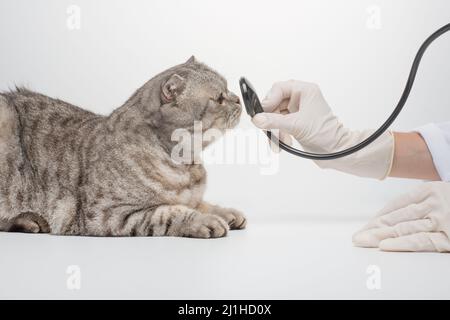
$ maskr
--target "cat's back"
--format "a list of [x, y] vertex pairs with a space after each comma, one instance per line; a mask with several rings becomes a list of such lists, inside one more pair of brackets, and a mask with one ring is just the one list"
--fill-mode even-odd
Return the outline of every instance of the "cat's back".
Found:
[[100, 116], [59, 99], [52, 98], [42, 94], [23, 88], [17, 88], [16, 90], [0, 94], [6, 99], [9, 106], [14, 109], [18, 116], [21, 133], [29, 143], [33, 144], [43, 139], [53, 146], [56, 142], [64, 144], [63, 136], [67, 137], [74, 136], [80, 138], [105, 118]]
[[0, 94], [7, 102], [10, 109], [14, 110], [17, 116], [17, 134], [20, 138], [20, 147], [25, 151], [28, 156], [28, 160], [35, 166], [44, 168], [51, 165], [59, 167], [74, 163], [83, 149], [84, 144], [90, 141], [89, 137], [97, 133], [102, 126], [104, 117], [95, 114], [58, 99], [51, 98], [47, 96], [25, 89], [19, 88], [18, 90]]
[[66, 102], [59, 99], [52, 98], [43, 94], [32, 91], [25, 88], [18, 87], [14, 90], [0, 94], [9, 102], [7, 103], [14, 107], [23, 119], [27, 118], [31, 119], [56, 116], [63, 117], [69, 117], [80, 118], [93, 117], [98, 116], [93, 113]]

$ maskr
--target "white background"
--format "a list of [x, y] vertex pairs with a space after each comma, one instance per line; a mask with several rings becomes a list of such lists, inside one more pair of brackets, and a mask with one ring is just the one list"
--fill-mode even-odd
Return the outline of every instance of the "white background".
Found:
[[[405, 83], [413, 57], [423, 40], [438, 28], [450, 21], [450, 2], [445, 0], [347, 1], [208, 1], [204, 0], [122, 1], [1, 0], [0, 5], [0, 89], [6, 90], [15, 84], [24, 85], [50, 96], [57, 97], [99, 113], [107, 114], [120, 105], [141, 85], [151, 77], [169, 67], [185, 61], [192, 54], [220, 72], [228, 79], [231, 90], [238, 93], [238, 78], [244, 74], [251, 80], [262, 97], [274, 81], [295, 78], [319, 83], [329, 103], [345, 124], [353, 128], [376, 127], [388, 116], [399, 97]], [[208, 165], [209, 179], [207, 198], [213, 202], [242, 209], [253, 220], [264, 218], [283, 220], [299, 217], [345, 219], [370, 217], [388, 200], [420, 182], [389, 179], [383, 182], [365, 180], [334, 172], [318, 170], [312, 162], [281, 153], [278, 174], [262, 176], [258, 165]], [[393, 128], [398, 130], [409, 130], [421, 124], [449, 119], [450, 39], [449, 33], [434, 43], [425, 56], [408, 104]], [[73, 31], [67, 27], [67, 8], [73, 3], [81, 8], [81, 28]], [[367, 9], [376, 4], [381, 10], [381, 30], [366, 27], [369, 16]], [[240, 128], [252, 128], [249, 119], [243, 114]]]
[[[402, 91], [415, 53], [425, 38], [450, 20], [450, 2], [446, 0], [250, 1], [164, 0], [160, 1], [62, 0], [0, 0], [0, 90], [6, 90], [16, 84], [65, 100], [102, 114], [107, 114], [120, 105], [145, 81], [169, 67], [185, 61], [192, 53], [227, 77], [232, 90], [238, 93], [238, 78], [243, 75], [248, 76], [262, 97], [274, 81], [294, 78], [319, 83], [330, 105], [348, 127], [359, 129], [378, 126], [392, 110]], [[312, 162], [281, 153], [276, 175], [261, 175], [262, 165], [208, 165], [209, 185], [206, 196], [211, 201], [241, 209], [249, 216], [249, 228], [244, 231], [234, 231], [226, 238], [211, 240], [176, 238], [98, 238], [0, 233], [0, 298], [67, 298], [240, 299], [357, 298], [361, 299], [420, 298], [449, 298], [448, 255], [389, 253], [352, 247], [351, 235], [363, 223], [355, 219], [366, 219], [393, 197], [422, 182], [389, 179], [383, 182], [357, 178], [335, 172], [318, 170]], [[449, 120], [450, 38], [449, 33], [432, 45], [423, 60], [410, 100], [394, 127], [398, 130], [409, 130], [424, 123]], [[72, 30], [67, 27], [67, 8], [74, 4], [81, 9], [81, 29]], [[366, 284], [371, 275], [367, 271], [373, 264], [380, 269], [381, 288], [372, 291]], [[381, 29], [368, 28], [369, 8], [375, 4], [381, 11]], [[69, 265], [81, 270], [79, 290], [72, 290], [68, 283], [72, 276]], [[247, 116], [243, 115], [239, 130], [251, 130], [252, 126]], [[234, 140], [236, 134], [231, 134], [215, 146], [216, 150]], [[261, 139], [260, 148], [267, 148], [267, 142]], [[239, 150], [231, 150], [232, 157], [241, 154]]]

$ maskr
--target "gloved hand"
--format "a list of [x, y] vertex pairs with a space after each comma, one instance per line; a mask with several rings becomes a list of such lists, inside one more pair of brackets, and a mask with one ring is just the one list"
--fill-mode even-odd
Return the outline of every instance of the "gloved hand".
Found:
[[[291, 135], [301, 144], [305, 151], [320, 153], [328, 153], [340, 151], [356, 144], [368, 137], [374, 131], [370, 130], [362, 131], [352, 131], [344, 127], [332, 112], [317, 85], [300, 81], [290, 81], [275, 83], [265, 98], [261, 103], [266, 113], [256, 114], [252, 122], [261, 129], [280, 129], [279, 138], [289, 145], [291, 141], [289, 135]], [[394, 141], [393, 136], [390, 132], [386, 132], [370, 145], [356, 153], [346, 157], [334, 160], [315, 161], [320, 168], [331, 168], [358, 176], [384, 179], [389, 173], [391, 168], [394, 150]]]
[[423, 184], [411, 192], [399, 197], [391, 202], [371, 221], [360, 231], [353, 236], [353, 242], [355, 246], [364, 247], [378, 247], [382, 250], [389, 251], [409, 251], [450, 252], [450, 184], [445, 182], [430, 182]]

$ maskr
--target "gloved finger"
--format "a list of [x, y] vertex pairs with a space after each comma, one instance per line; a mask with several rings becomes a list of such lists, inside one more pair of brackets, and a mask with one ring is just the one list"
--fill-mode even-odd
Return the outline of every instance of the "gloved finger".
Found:
[[[271, 110], [263, 110], [265, 111], [263, 112], [272, 113], [278, 113], [285, 114], [289, 113], [288, 109], [289, 99], [283, 99], [280, 104]], [[262, 101], [260, 105], [264, 106]], [[264, 109], [264, 107], [262, 108]]]
[[[275, 130], [271, 131], [273, 137], [274, 137], [278, 140], [288, 145], [292, 145], [292, 140], [291, 136], [287, 133], [283, 131], [278, 130]], [[270, 139], [270, 146], [272, 151], [278, 153], [281, 151], [278, 141], [277, 141], [274, 139]]]
[[426, 199], [429, 195], [428, 188], [427, 189], [424, 183], [411, 191], [400, 196], [391, 201], [381, 210], [377, 214], [377, 216], [381, 216], [391, 212], [407, 206], [413, 203], [419, 203]]
[[367, 229], [376, 228], [387, 226], [393, 226], [401, 222], [410, 221], [424, 218], [431, 211], [431, 207], [426, 201], [421, 203], [417, 204], [416, 203], [410, 204], [405, 207], [398, 209], [386, 214], [376, 217], [368, 223], [364, 229], [367, 230]]
[[284, 115], [291, 113], [288, 108], [290, 100], [283, 100], [279, 106], [276, 110], [276, 112], [277, 112]]
[[409, 235], [396, 238], [391, 238], [383, 240], [379, 244], [379, 248], [384, 251], [392, 251], [415, 252], [450, 252], [450, 242], [448, 238], [444, 233], [440, 232], [422, 232], [418, 233]]
[[279, 133], [280, 137], [280, 140], [284, 143], [288, 145], [292, 146], [292, 138], [290, 134], [284, 131], [280, 131]]
[[262, 129], [268, 130], [273, 129], [279, 129], [287, 132], [288, 133], [292, 133], [295, 129], [295, 119], [293, 114], [286, 114], [286, 115], [275, 113], [260, 113], [255, 115], [252, 119], [253, 124]]
[[283, 100], [289, 100], [292, 88], [292, 84], [287, 81], [279, 82], [275, 83], [266, 95], [266, 97], [260, 102], [265, 112], [272, 112], [278, 107], [279, 107]]
[[436, 225], [429, 219], [421, 219], [419, 220], [402, 222], [397, 224], [393, 226], [387, 226], [379, 228], [371, 229], [366, 230], [355, 233], [352, 240], [354, 245], [360, 247], [378, 247], [379, 243], [384, 240], [390, 238], [395, 238], [412, 234], [423, 232], [428, 232], [435, 231]]
[[398, 210], [402, 208], [406, 207], [411, 204], [417, 204], [425, 201], [429, 195], [428, 189], [423, 187], [423, 184], [421, 186], [408, 193], [402, 195], [389, 202], [386, 206], [375, 215], [375, 218], [368, 222], [365, 226], [361, 228], [361, 231], [364, 230], [382, 225], [384, 224], [376, 219], [383, 216]]
[[[275, 83], [269, 91], [266, 96], [261, 103], [263, 108], [267, 112], [271, 112], [280, 105], [281, 102], [286, 99], [290, 100], [292, 95], [294, 91], [300, 93], [304, 87], [308, 86], [308, 83], [300, 81], [295, 81], [289, 80], [291, 81], [287, 81], [279, 82]], [[298, 111], [298, 104], [295, 111]]]
[[300, 91], [293, 91], [287, 105], [287, 109], [289, 113], [294, 113], [298, 111], [300, 107], [301, 93]]

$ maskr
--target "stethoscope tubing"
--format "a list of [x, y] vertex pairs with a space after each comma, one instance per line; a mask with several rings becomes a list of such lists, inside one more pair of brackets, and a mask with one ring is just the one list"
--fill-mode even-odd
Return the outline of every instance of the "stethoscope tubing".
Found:
[[352, 154], [364, 148], [373, 142], [378, 138], [389, 128], [399, 115], [406, 103], [411, 92], [422, 57], [431, 43], [442, 35], [450, 30], [450, 23], [449, 23], [438, 30], [428, 37], [418, 50], [412, 65], [405, 87], [398, 103], [394, 110], [385, 122], [367, 138], [359, 143], [353, 146], [343, 150], [331, 153], [324, 154], [314, 153], [299, 150], [284, 143], [274, 136], [271, 131], [266, 131], [267, 136], [276, 144], [278, 144], [281, 149], [292, 154], [303, 158], [315, 160], [331, 160], [344, 157]]

